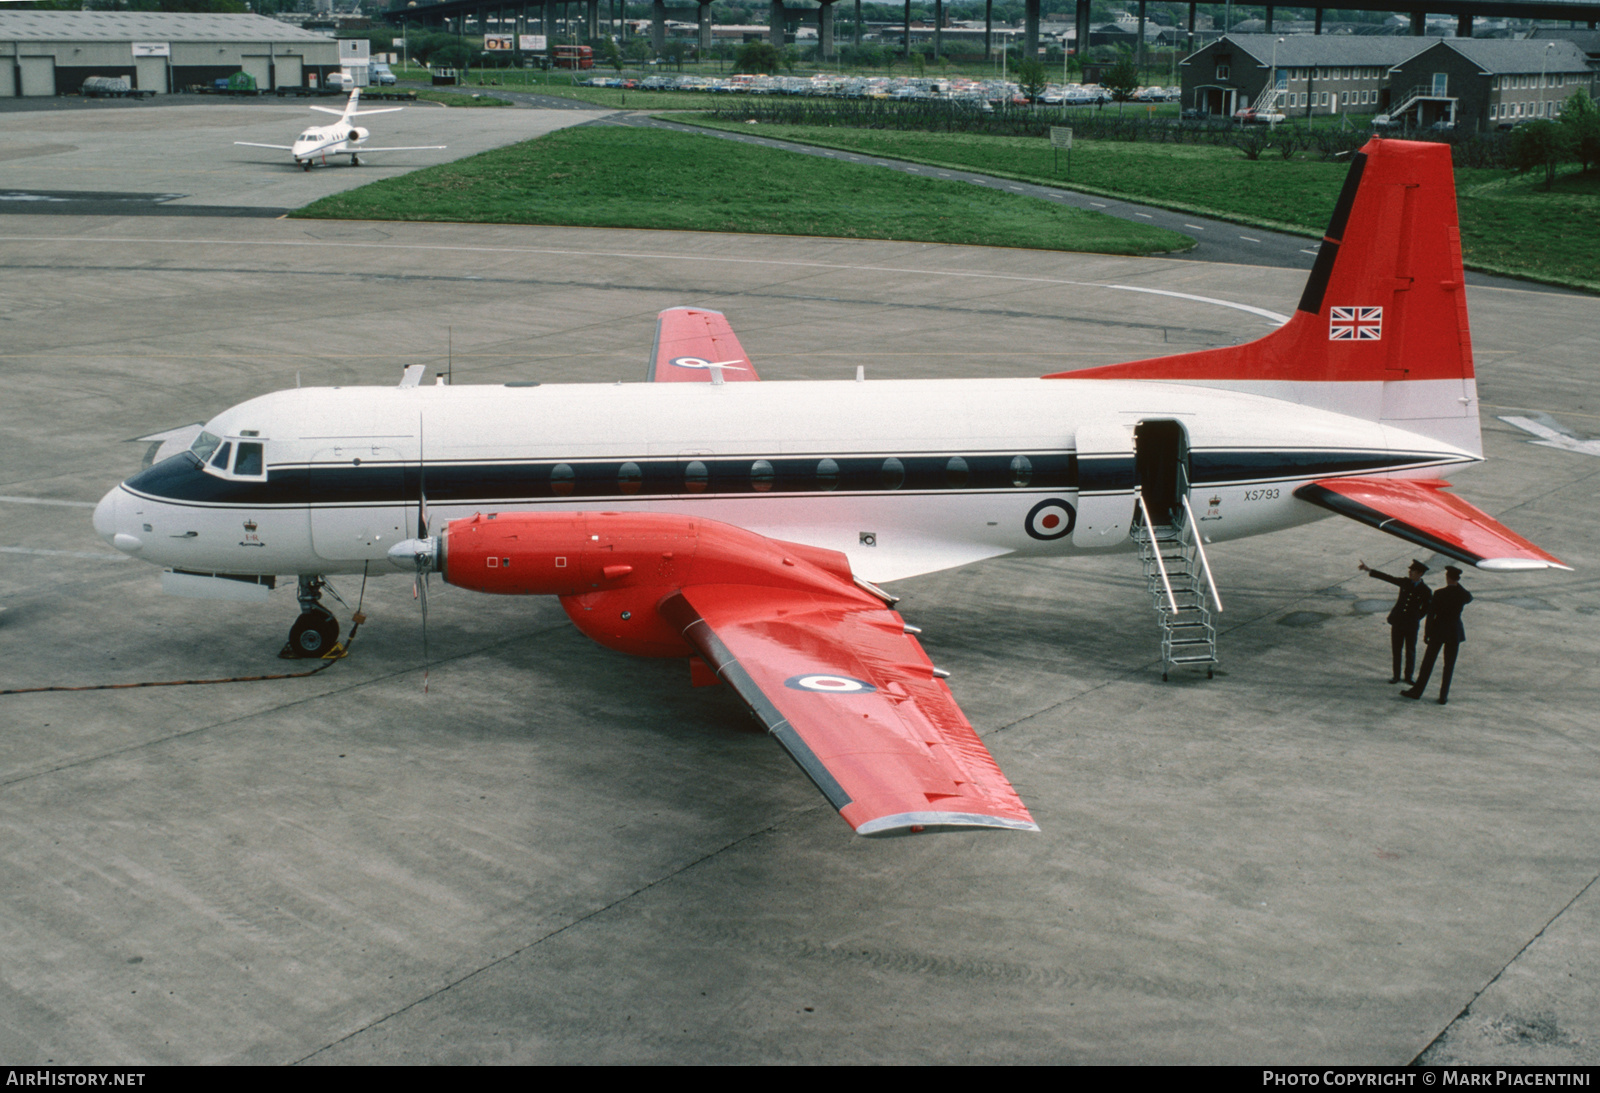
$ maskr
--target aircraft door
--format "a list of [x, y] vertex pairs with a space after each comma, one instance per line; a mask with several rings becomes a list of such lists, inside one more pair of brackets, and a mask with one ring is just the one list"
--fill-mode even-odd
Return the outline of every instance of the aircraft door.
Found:
[[1180, 421], [1170, 420], [1141, 421], [1135, 428], [1136, 475], [1139, 489], [1154, 523], [1159, 526], [1181, 526], [1184, 519], [1183, 499], [1190, 490], [1189, 452], [1186, 431]]
[[1072, 537], [1073, 545], [1080, 549], [1106, 549], [1122, 546], [1127, 539], [1134, 508], [1132, 492], [1135, 484], [1135, 455], [1133, 430], [1125, 425], [1080, 426], [1076, 436], [1078, 495], [1078, 512]]
[[[389, 546], [414, 534], [417, 508], [415, 468], [409, 477], [399, 450], [369, 441], [352, 440], [316, 453], [309, 471], [309, 494], [313, 499], [310, 517], [313, 550], [320, 557], [334, 562], [382, 558]], [[407, 481], [413, 485], [408, 495]]]

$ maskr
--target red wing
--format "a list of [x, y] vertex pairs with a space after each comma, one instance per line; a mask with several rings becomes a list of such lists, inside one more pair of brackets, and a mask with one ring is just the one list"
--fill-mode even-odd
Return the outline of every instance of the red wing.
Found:
[[897, 614], [850, 598], [742, 585], [709, 585], [688, 588], [664, 601], [661, 610], [726, 683], [731, 685], [859, 835], [884, 835], [978, 827], [1038, 830], [1029, 813]]
[[753, 381], [760, 379], [722, 313], [696, 308], [681, 307], [664, 310], [659, 314], [655, 344], [647, 379], [651, 382], [720, 382]]
[[1345, 478], [1316, 481], [1298, 489], [1295, 496], [1481, 569], [1509, 570], [1570, 567], [1457, 496], [1443, 492], [1448, 482], [1365, 478]]

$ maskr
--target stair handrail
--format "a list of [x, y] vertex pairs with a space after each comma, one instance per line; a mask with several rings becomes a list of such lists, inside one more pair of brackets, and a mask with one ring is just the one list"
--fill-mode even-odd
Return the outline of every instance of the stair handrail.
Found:
[[1176, 615], [1178, 608], [1155, 534], [1153, 522], [1148, 508], [1141, 493], [1137, 493], [1136, 498], [1139, 509], [1143, 516], [1145, 531], [1151, 544], [1152, 552], [1171, 609]]
[[1193, 533], [1196, 553], [1216, 610], [1220, 614], [1224, 611], [1204, 547], [1196, 518], [1188, 497], [1182, 496], [1182, 502], [1188, 518], [1188, 524]]

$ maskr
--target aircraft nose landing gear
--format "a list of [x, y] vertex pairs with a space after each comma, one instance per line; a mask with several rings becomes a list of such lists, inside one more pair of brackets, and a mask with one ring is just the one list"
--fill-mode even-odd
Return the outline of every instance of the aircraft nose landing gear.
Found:
[[303, 576], [299, 577], [297, 594], [302, 611], [291, 628], [288, 640], [278, 656], [285, 659], [314, 659], [322, 657], [334, 648], [338, 640], [340, 627], [337, 618], [319, 601], [326, 582], [319, 576]]

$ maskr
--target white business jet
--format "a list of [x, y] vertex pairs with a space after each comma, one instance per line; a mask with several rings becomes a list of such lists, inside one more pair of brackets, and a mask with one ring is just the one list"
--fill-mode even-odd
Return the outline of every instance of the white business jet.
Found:
[[362, 110], [358, 109], [360, 89], [352, 90], [343, 110], [313, 104], [309, 109], [338, 116], [338, 121], [329, 125], [309, 127], [289, 146], [240, 141], [233, 142], [237, 145], [290, 151], [294, 162], [308, 172], [316, 161], [326, 164], [329, 156], [350, 155], [352, 165], [360, 165], [360, 154], [414, 150], [440, 150], [448, 146], [367, 147], [364, 143], [370, 135], [368, 130], [353, 123], [352, 118], [401, 111], [402, 107]]
[[416, 365], [398, 387], [294, 389], [261, 396], [216, 415], [187, 448], [113, 488], [95, 509], [94, 528], [119, 550], [162, 567], [170, 591], [264, 600], [280, 574], [297, 577], [302, 611], [289, 636], [293, 652], [318, 656], [338, 639], [338, 623], [319, 601], [325, 575], [402, 572], [486, 593], [556, 595], [580, 631], [614, 650], [688, 659], [692, 681], [730, 685], [858, 833], [876, 835], [981, 827], [1038, 829], [880, 583], [1006, 555], [1063, 557], [1139, 551], [1168, 626], [1163, 661], [1213, 664], [1216, 634], [1206, 615], [1222, 606], [1204, 554], [1224, 543], [1340, 514], [1488, 572], [1567, 566], [1451, 492], [1442, 476], [1483, 460], [1449, 145], [1373, 139], [1356, 157], [1295, 315], [1257, 342], [1030, 379], [762, 382], [721, 314], [687, 307], [662, 312], [645, 383], [426, 386]]

